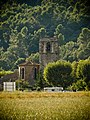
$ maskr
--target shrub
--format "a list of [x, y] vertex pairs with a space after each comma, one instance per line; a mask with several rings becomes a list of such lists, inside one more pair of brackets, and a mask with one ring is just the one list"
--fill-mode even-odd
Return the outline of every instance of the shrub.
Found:
[[12, 71], [6, 71], [2, 70], [1, 72], [0, 70], [0, 78], [5, 75], [13, 73]]
[[84, 80], [87, 84], [89, 90], [90, 88], [89, 84], [90, 82], [90, 60], [80, 60], [78, 64], [76, 73], [77, 77], [78, 78]]
[[71, 84], [71, 80], [70, 75], [72, 71], [71, 63], [63, 61], [58, 61], [56, 62], [50, 63], [45, 67], [44, 72], [44, 78], [46, 81], [47, 82], [51, 85], [54, 86], [59, 86], [66, 87]]
[[84, 91], [87, 90], [87, 85], [85, 81], [83, 80], [79, 80], [75, 83], [73, 83], [69, 88], [68, 86], [69, 90], [71, 90], [76, 91], [76, 90], [80, 91]]
[[28, 81], [21, 80], [17, 80], [16, 83], [16, 89], [23, 91], [23, 90], [30, 89], [30, 86]]

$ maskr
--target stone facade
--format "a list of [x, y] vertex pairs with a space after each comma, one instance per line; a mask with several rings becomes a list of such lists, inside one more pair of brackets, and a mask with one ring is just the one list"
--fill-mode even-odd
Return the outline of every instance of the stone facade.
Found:
[[34, 63], [30, 62], [26, 62], [19, 65], [19, 79], [28, 81], [30, 85], [34, 85], [35, 83], [35, 81], [40, 70], [40, 69], [43, 70], [46, 65], [50, 62], [57, 61], [59, 56], [59, 48], [57, 39], [54, 37], [52, 38], [46, 38], [40, 39], [39, 44], [39, 64]]
[[36, 81], [37, 76], [39, 73], [39, 66], [41, 65], [34, 63], [30, 62], [26, 62], [19, 65], [19, 79], [28, 81], [30, 84], [30, 85], [34, 85], [35, 83], [35, 79]]
[[42, 69], [43, 70], [46, 65], [50, 62], [57, 61], [59, 57], [59, 49], [58, 42], [56, 38], [57, 37], [52, 37], [54, 38], [44, 38], [39, 41], [39, 52], [40, 56], [39, 57], [40, 69]]

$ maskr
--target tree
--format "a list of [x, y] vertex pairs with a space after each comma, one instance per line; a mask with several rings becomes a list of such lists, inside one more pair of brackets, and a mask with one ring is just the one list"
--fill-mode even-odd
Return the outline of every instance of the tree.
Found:
[[76, 42], [71, 41], [69, 42], [64, 45], [60, 46], [60, 55], [59, 53], [60, 59], [63, 59], [71, 62], [76, 61], [77, 61], [77, 50], [78, 46]]
[[68, 62], [62, 61], [58, 61], [56, 62], [50, 63], [45, 67], [44, 72], [44, 78], [46, 81], [47, 82], [51, 85], [56, 86], [61, 86], [65, 88], [69, 85], [71, 84], [71, 80], [70, 75], [72, 71], [72, 68], [70, 63]]
[[38, 37], [39, 35], [39, 38], [41, 38], [45, 37], [46, 33], [46, 32], [45, 28], [40, 28], [36, 33]]
[[0, 78], [6, 75], [14, 73], [11, 71], [7, 71], [3, 70], [1, 71], [0, 72]]
[[27, 61], [31, 61], [37, 63], [39, 63], [39, 53], [38, 52], [34, 54], [33, 52], [26, 60]]
[[77, 90], [81, 91], [86, 89], [87, 85], [85, 81], [83, 80], [79, 80], [76, 82]]
[[62, 24], [59, 24], [56, 28], [55, 33], [53, 33], [57, 36], [62, 32], [63, 28], [64, 28]]
[[14, 64], [12, 68], [13, 69], [17, 69], [19, 64], [23, 63], [24, 61], [25, 63], [25, 58], [19, 58]]
[[22, 35], [25, 36], [28, 34], [28, 28], [26, 26], [22, 28], [21, 31]]
[[84, 60], [82, 59], [87, 59], [90, 55], [90, 42], [89, 44], [90, 40], [90, 29], [86, 28], [83, 28], [80, 34], [79, 35], [78, 39], [77, 40], [78, 46], [79, 44], [78, 52], [77, 56], [79, 60], [81, 59]]
[[83, 91], [87, 90], [87, 85], [85, 81], [83, 80], [78, 80], [77, 82], [72, 84], [72, 85], [68, 87], [70, 91], [71, 90], [76, 91], [76, 90], [81, 91], [85, 90]]
[[16, 80], [16, 89], [23, 91], [29, 89], [30, 89], [31, 86], [30, 86], [28, 81], [18, 80]]
[[10, 69], [10, 66], [9, 66], [7, 61], [3, 59], [0, 59], [0, 69], [6, 70]]
[[61, 32], [58, 36], [58, 39], [59, 43], [58, 41], [59, 45], [63, 45], [64, 43], [64, 35], [62, 35]]
[[78, 62], [74, 61], [72, 64], [72, 74], [71, 72], [72, 77], [74, 80], [75, 82], [77, 79], [76, 72], [77, 70]]
[[90, 29], [86, 28], [83, 28], [81, 33], [80, 33], [78, 38], [78, 42], [83, 44], [87, 44], [88, 41], [89, 43], [90, 39]]
[[[0, 48], [3, 48], [3, 53], [1, 49], [0, 50], [0, 58], [1, 62], [2, 60], [6, 61], [8, 66], [10, 66], [6, 68], [10, 69], [11, 69], [12, 65], [20, 58], [24, 58], [28, 57], [33, 53], [35, 53], [39, 51], [39, 46], [38, 48], [40, 38], [45, 37], [45, 35], [49, 37], [53, 37], [55, 32], [55, 34], [60, 44], [60, 59], [68, 60], [71, 62], [75, 60], [84, 59], [85, 59], [89, 58], [90, 54], [90, 47], [88, 43], [89, 43], [90, 39], [88, 39], [88, 37], [90, 33], [90, 13], [88, 9], [90, 7], [86, 7], [87, 2], [79, 0], [80, 1], [66, 0], [65, 1], [59, 0], [47, 0], [47, 3], [46, 0], [33, 0], [20, 2], [23, 0], [18, 1], [18, 0], [14, 1], [8, 0], [5, 5], [3, 1], [4, 0], [1, 0], [1, 4], [0, 17], [1, 17], [0, 22]], [[69, 49], [70, 46], [67, 43], [71, 41], [76, 42], [76, 43], [79, 47], [73, 47]], [[82, 43], [82, 38], [85, 38], [85, 44]], [[77, 38], [79, 35], [79, 39], [78, 44], [77, 43]], [[9, 59], [9, 55], [6, 53], [10, 54], [10, 61]], [[64, 46], [61, 45], [65, 44], [64, 45]], [[12, 55], [12, 60], [11, 58]]]
[[[80, 60], [78, 64], [76, 74], [78, 78], [84, 80], [87, 84], [87, 86], [90, 87], [90, 61], [88, 60]], [[89, 88], [89, 89], [90, 89], [90, 88]]]

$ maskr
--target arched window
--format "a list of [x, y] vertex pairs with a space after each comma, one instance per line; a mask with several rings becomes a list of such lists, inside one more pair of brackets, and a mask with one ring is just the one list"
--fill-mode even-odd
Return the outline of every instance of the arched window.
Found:
[[25, 74], [24, 76], [25, 72], [24, 68], [21, 68], [21, 79], [24, 79], [25, 78]]
[[38, 78], [37, 77], [37, 68], [34, 68], [34, 79]]
[[49, 52], [51, 51], [51, 46], [49, 41], [46, 45], [46, 51]]

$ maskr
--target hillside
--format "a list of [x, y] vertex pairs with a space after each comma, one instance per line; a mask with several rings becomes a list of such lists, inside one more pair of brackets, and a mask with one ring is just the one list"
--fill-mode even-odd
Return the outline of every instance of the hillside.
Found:
[[1, 0], [0, 19], [0, 68], [5, 70], [9, 70], [9, 69], [13, 70], [18, 67], [16, 66], [20, 63], [26, 59], [32, 59], [38, 63], [39, 39], [44, 37], [46, 36], [51, 37], [56, 36], [59, 42], [60, 50], [60, 59], [68, 60], [72, 62], [77, 61], [81, 59], [90, 59], [90, 20], [89, 7], [87, 3], [89, 1], [80, 0], [76, 0], [76, 3], [71, 0], [65, 0], [63, 3], [62, 0], [55, 0], [57, 1], [51, 0], [36, 0], [32, 1], [30, 0], [28, 3], [28, 0], [24, 1], [20, 0], [21, 1], [15, 0], [13, 2], [10, 0], [7, 2]]

